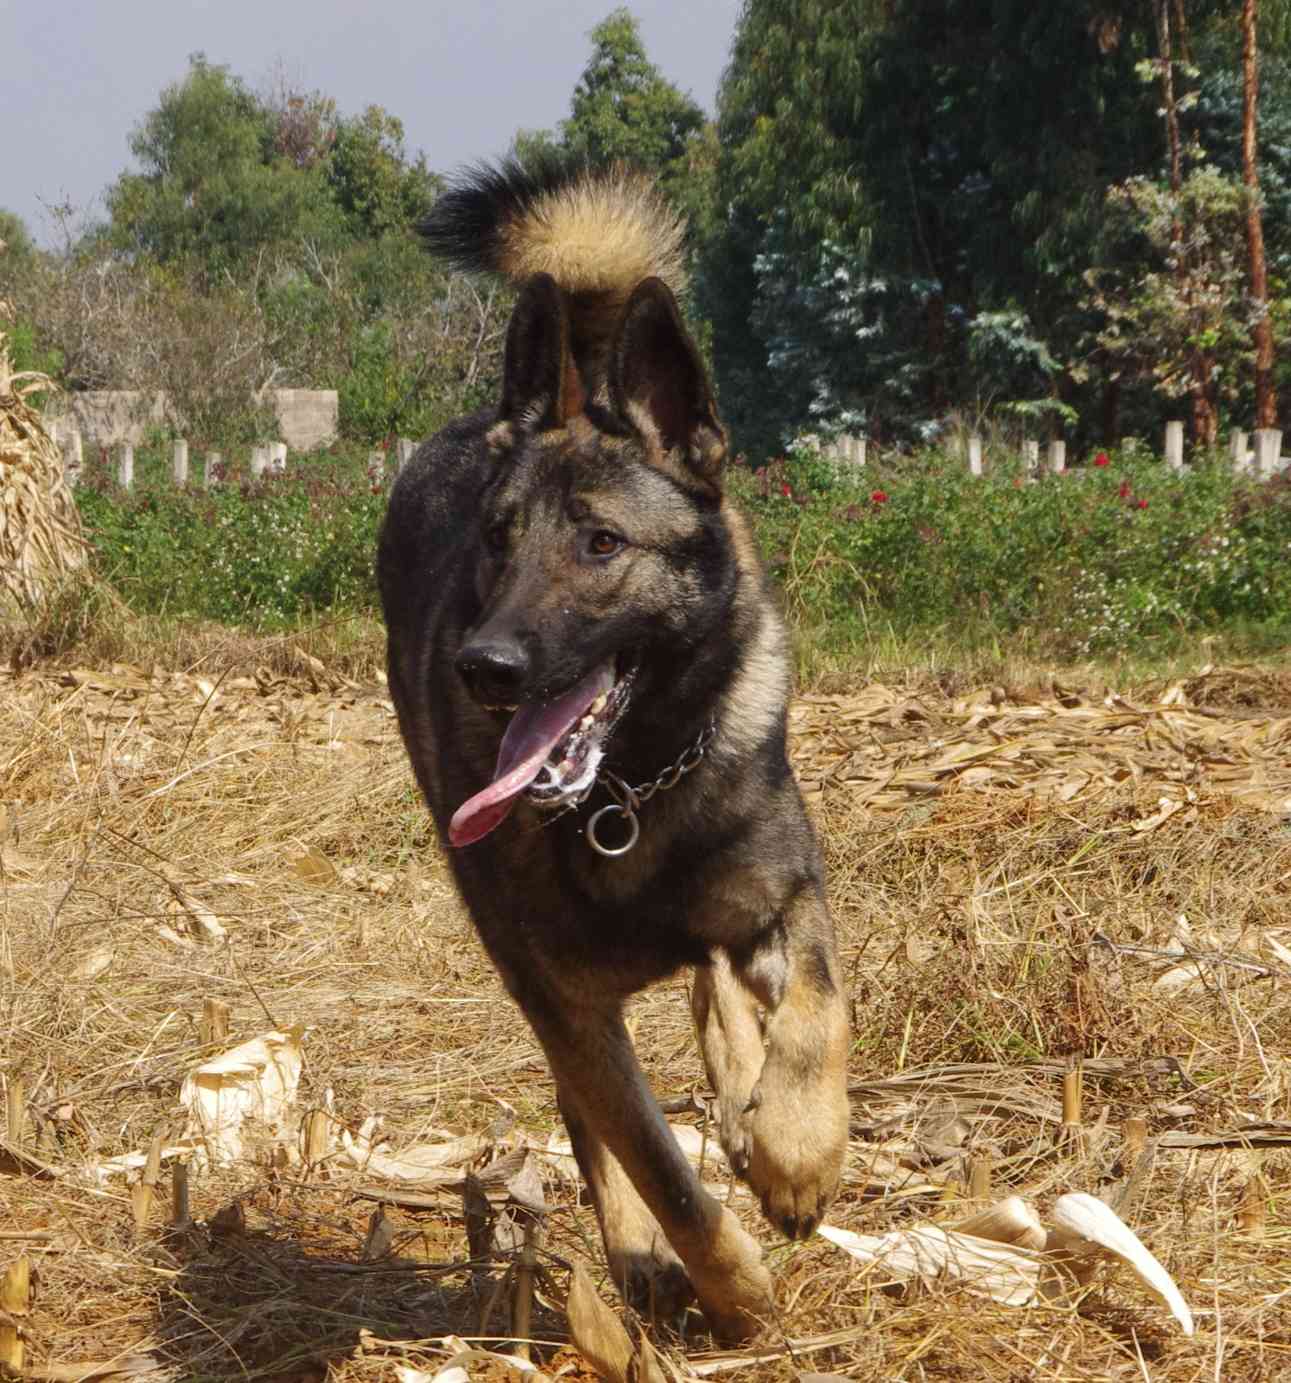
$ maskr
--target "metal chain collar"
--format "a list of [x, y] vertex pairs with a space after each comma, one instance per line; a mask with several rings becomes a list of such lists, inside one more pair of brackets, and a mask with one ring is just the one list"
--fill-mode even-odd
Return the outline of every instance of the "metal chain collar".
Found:
[[[604, 787], [613, 800], [590, 816], [584, 831], [587, 842], [598, 854], [610, 858], [622, 856], [634, 848], [640, 836], [640, 825], [637, 816], [640, 807], [658, 792], [670, 789], [701, 763], [716, 733], [716, 724], [710, 723], [673, 763], [649, 783], [634, 788], [608, 769], [600, 769], [595, 780]], [[627, 841], [619, 846], [606, 846], [597, 837], [598, 824], [608, 813], [614, 813], [626, 820], [628, 831]]]

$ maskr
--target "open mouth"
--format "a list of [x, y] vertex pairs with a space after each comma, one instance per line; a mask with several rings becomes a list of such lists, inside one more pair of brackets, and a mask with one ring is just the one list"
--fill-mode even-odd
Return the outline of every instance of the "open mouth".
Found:
[[581, 800], [592, 788], [611, 732], [626, 708], [635, 669], [616, 677], [615, 659], [604, 661], [562, 695], [546, 702], [528, 703], [515, 708], [501, 743], [492, 783], [460, 806], [450, 822], [449, 839], [454, 846], [465, 846], [482, 838], [503, 821], [522, 794], [539, 806], [554, 808]]

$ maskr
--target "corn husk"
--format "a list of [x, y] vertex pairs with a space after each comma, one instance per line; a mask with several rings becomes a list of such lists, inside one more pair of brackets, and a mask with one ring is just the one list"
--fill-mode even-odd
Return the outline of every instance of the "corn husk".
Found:
[[33, 372], [14, 373], [4, 331], [0, 327], [0, 588], [28, 618], [39, 611], [48, 596], [85, 567], [89, 550], [73, 498], [64, 481], [62, 454], [29, 399], [33, 393], [49, 391], [56, 386], [46, 376]]

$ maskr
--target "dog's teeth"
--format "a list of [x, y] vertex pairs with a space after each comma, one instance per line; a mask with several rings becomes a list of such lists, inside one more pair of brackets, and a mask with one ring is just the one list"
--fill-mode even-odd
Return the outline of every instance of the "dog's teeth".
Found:
[[583, 716], [579, 723], [579, 728], [585, 731], [589, 729], [593, 726], [595, 718], [591, 713]]
[[590, 712], [594, 715], [604, 709], [607, 702], [607, 694], [602, 692], [593, 702], [590, 707]]

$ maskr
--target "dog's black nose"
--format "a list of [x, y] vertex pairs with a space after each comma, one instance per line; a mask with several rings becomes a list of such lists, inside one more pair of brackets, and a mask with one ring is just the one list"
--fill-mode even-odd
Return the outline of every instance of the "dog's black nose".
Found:
[[520, 700], [519, 693], [530, 673], [530, 660], [523, 646], [518, 641], [490, 639], [470, 643], [460, 650], [456, 659], [456, 666], [471, 692], [479, 700], [490, 704], [509, 706]]

